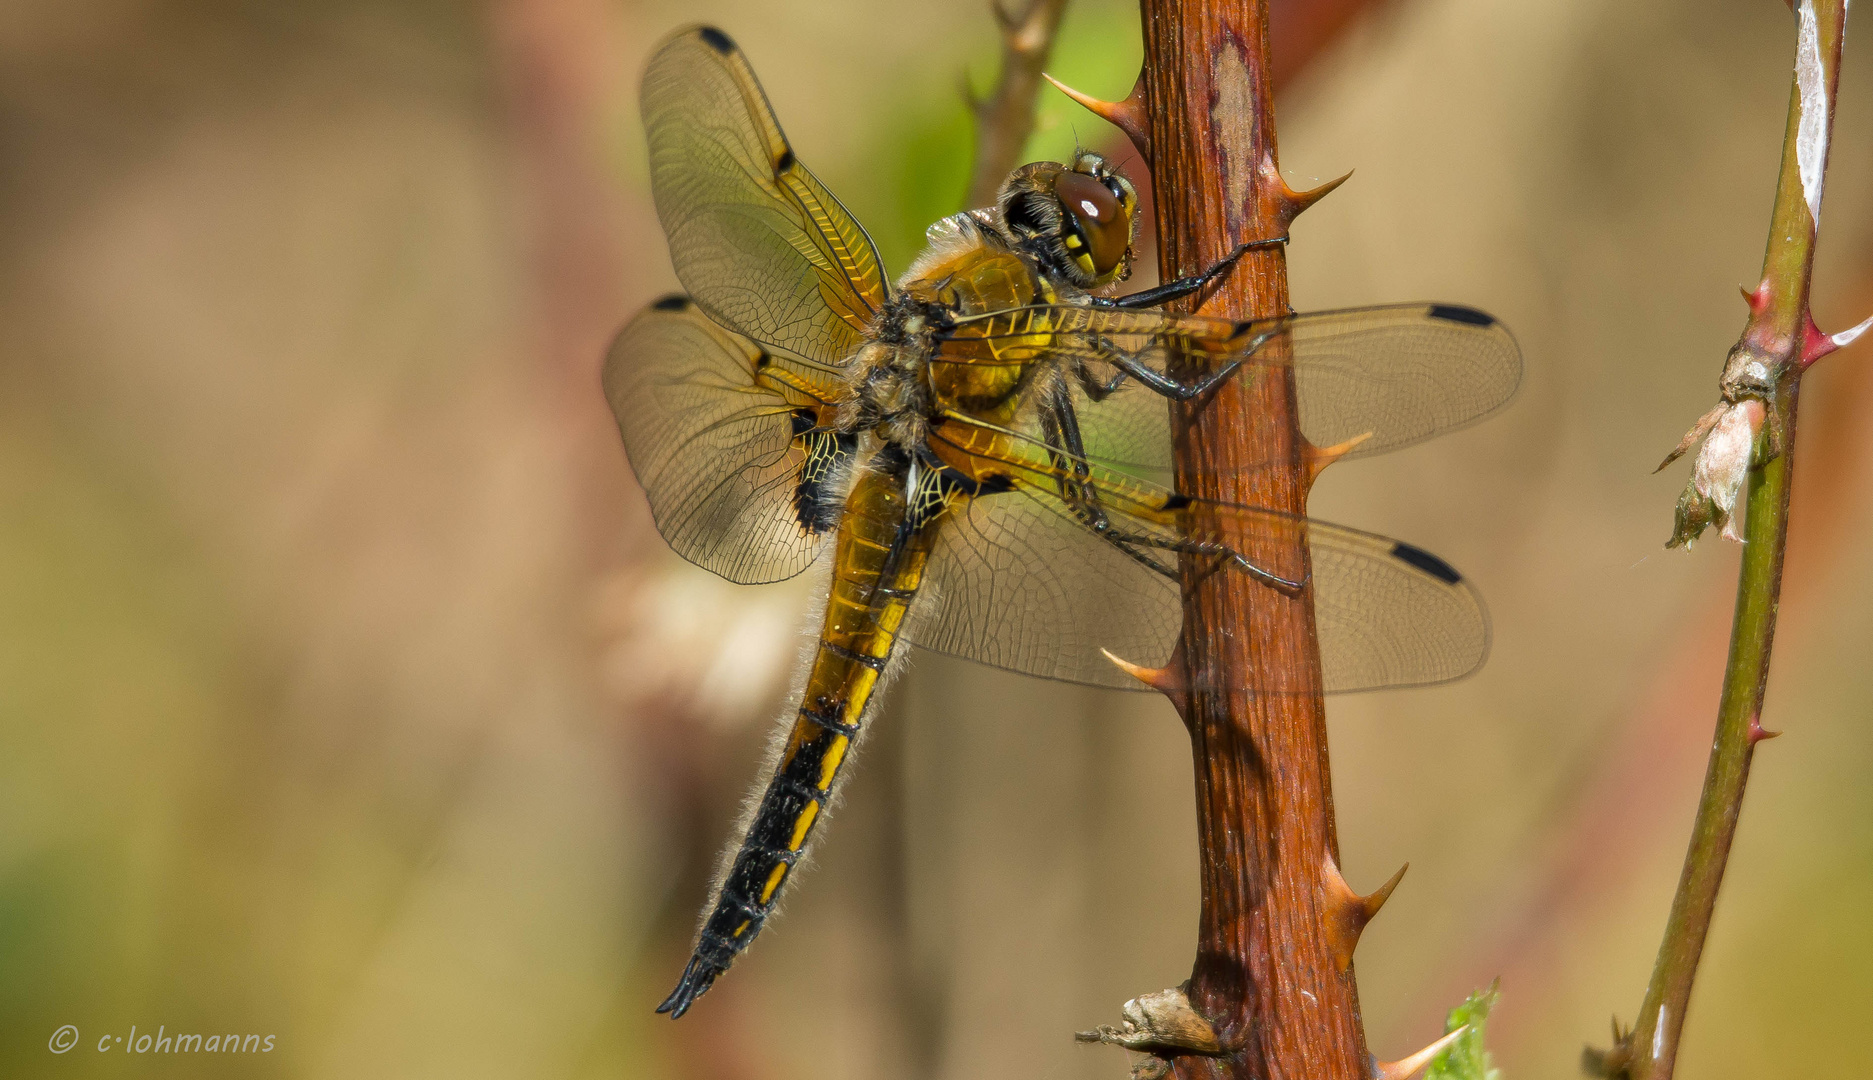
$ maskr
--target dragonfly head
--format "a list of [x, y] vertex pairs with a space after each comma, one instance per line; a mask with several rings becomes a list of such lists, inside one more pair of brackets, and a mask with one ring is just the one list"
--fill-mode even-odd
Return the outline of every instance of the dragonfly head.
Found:
[[1004, 184], [997, 202], [1005, 222], [1018, 239], [1032, 250], [1050, 270], [1083, 289], [1094, 289], [1128, 278], [1133, 255], [1132, 244], [1136, 221], [1137, 193], [1128, 180], [1112, 169], [1102, 155], [1082, 150], [1069, 165], [1057, 162], [1036, 162], [1017, 169]]

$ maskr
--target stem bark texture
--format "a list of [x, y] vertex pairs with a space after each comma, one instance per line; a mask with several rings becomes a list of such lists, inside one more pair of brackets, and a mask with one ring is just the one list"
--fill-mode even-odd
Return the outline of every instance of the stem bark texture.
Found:
[[[1179, 701], [1194, 749], [1202, 895], [1198, 949], [1188, 992], [1191, 1005], [1216, 1028], [1225, 1056], [1177, 1055], [1172, 1066], [1179, 1077], [1335, 1080], [1368, 1080], [1371, 1075], [1352, 970], [1338, 963], [1324, 931], [1322, 868], [1337, 852], [1311, 588], [1292, 596], [1239, 573], [1215, 573], [1207, 560], [1187, 559], [1184, 571], [1185, 620], [1182, 650], [1188, 688]], [[1278, 176], [1265, 0], [1142, 0], [1145, 61], [1142, 83], [1153, 166], [1161, 264], [1165, 280], [1202, 271], [1244, 242], [1283, 236], [1297, 206]], [[1194, 496], [1303, 514], [1308, 485], [1304, 442], [1297, 432], [1294, 381], [1286, 375], [1228, 380], [1205, 405], [1175, 408], [1177, 488]], [[1247, 319], [1288, 313], [1285, 253], [1277, 246], [1249, 251], [1205, 307], [1207, 313]], [[1251, 560], [1293, 566], [1291, 552], [1276, 559], [1245, 536], [1233, 541]], [[1256, 686], [1298, 687], [1278, 694], [1241, 689]]]

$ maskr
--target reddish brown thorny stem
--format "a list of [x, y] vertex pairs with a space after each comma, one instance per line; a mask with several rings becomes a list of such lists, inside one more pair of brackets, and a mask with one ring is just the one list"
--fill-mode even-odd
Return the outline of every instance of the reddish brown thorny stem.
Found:
[[[1189, 989], [1190, 1004], [1213, 1024], [1227, 1055], [1174, 1057], [1177, 1076], [1370, 1080], [1352, 968], [1340, 964], [1328, 939], [1323, 867], [1338, 860], [1327, 762], [1321, 673], [1309, 591], [1291, 596], [1241, 575], [1211, 574], [1187, 567], [1183, 651], [1193, 692], [1178, 702], [1191, 735], [1195, 760], [1202, 889], [1198, 950]], [[1141, 100], [1149, 130], [1162, 270], [1165, 279], [1200, 271], [1244, 242], [1282, 236], [1302, 204], [1278, 176], [1265, 2], [1214, 3], [1201, 0], [1143, 0], [1145, 59]], [[1203, 498], [1303, 513], [1309, 482], [1291, 378], [1230, 381], [1201, 409], [1181, 409], [1177, 419], [1177, 490]], [[1283, 314], [1289, 309], [1285, 257], [1279, 246], [1250, 251], [1204, 310], [1244, 319]], [[1294, 553], [1258, 553], [1252, 538], [1241, 538], [1245, 554], [1265, 564], [1294, 566]], [[1267, 695], [1205, 688], [1297, 684], [1303, 691]]]

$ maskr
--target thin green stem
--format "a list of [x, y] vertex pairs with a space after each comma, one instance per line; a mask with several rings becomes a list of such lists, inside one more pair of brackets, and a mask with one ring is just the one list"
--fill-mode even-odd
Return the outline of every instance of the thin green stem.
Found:
[[1761, 737], [1759, 724], [1774, 635], [1786, 536], [1797, 384], [1792, 384], [1782, 400], [1787, 441], [1782, 454], [1750, 474], [1744, 548], [1730, 650], [1713, 748], [1686, 859], [1655, 968], [1631, 1043], [1631, 1077], [1661, 1080], [1672, 1075], [1688, 1003], [1737, 826], [1756, 742]]
[[1801, 0], [1797, 7], [1798, 53], [1777, 192], [1761, 284], [1751, 298], [1752, 315], [1724, 370], [1723, 398], [1734, 407], [1750, 399], [1763, 402], [1768, 430], [1755, 451], [1761, 463], [1748, 471], [1744, 547], [1730, 649], [1712, 752], [1686, 858], [1655, 968], [1633, 1032], [1602, 1063], [1606, 1071], [1642, 1080], [1665, 1080], [1673, 1075], [1689, 1000], [1738, 823], [1756, 742], [1767, 736], [1760, 724], [1769, 670], [1783, 567], [1801, 370], [1815, 345], [1808, 307], [1821, 179], [1825, 172], [1846, 13], [1846, 0]]

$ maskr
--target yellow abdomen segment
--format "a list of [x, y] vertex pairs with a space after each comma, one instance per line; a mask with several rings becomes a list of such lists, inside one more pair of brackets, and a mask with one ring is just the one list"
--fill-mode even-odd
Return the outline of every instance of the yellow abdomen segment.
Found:
[[756, 936], [830, 800], [843, 766], [863, 729], [866, 711], [896, 645], [905, 614], [920, 585], [929, 548], [929, 530], [917, 528], [907, 512], [903, 476], [868, 470], [856, 481], [837, 534], [832, 581], [820, 640], [806, 687], [776, 769], [701, 932], [690, 968], [713, 978]]

